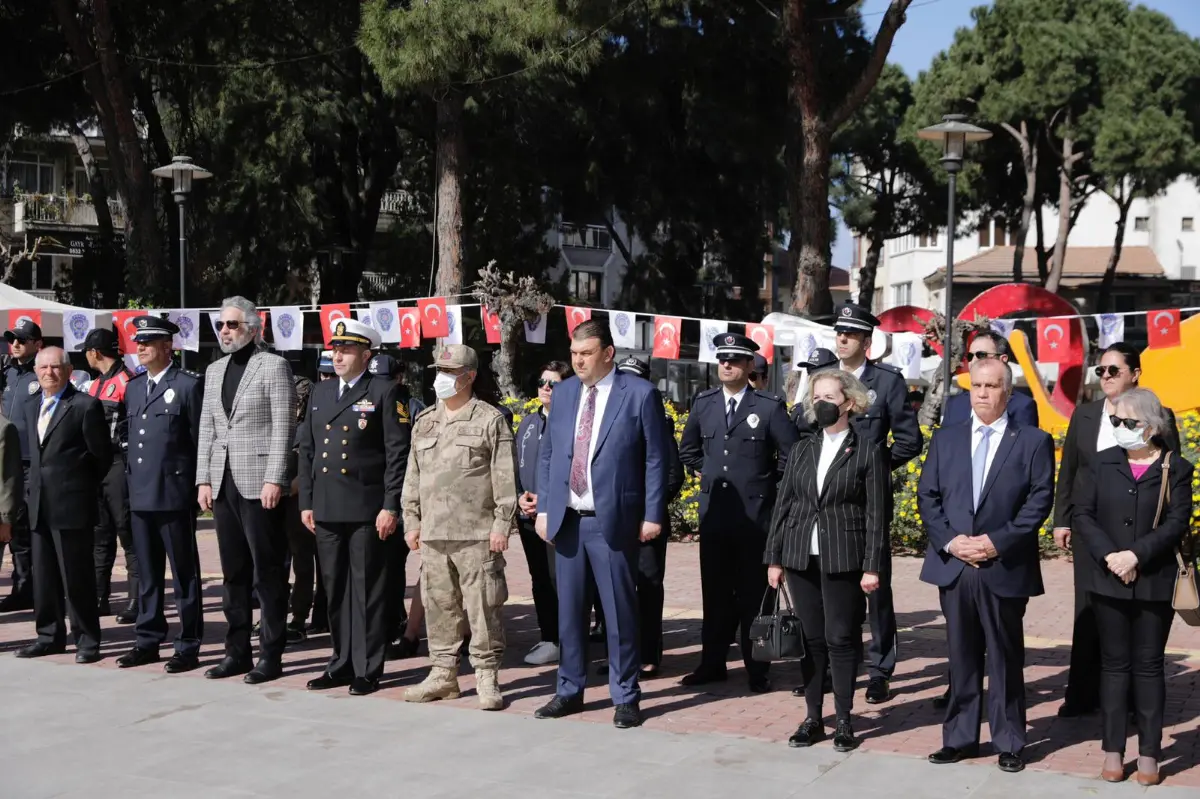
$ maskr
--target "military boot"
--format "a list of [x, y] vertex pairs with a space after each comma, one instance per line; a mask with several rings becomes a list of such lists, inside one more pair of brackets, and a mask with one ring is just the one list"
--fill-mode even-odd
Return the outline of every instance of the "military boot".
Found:
[[456, 699], [461, 695], [457, 677], [457, 671], [442, 667], [434, 666], [423, 682], [406, 690], [404, 698], [408, 702], [420, 703], [433, 701], [441, 699]]
[[477, 691], [478, 699], [481, 709], [486, 710], [501, 710], [504, 704], [503, 699], [498, 683], [498, 670], [476, 670]]

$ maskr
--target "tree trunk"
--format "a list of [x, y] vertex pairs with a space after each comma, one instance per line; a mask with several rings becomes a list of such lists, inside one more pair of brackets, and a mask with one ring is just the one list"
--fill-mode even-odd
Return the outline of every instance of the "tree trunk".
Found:
[[504, 397], [521, 398], [515, 377], [516, 354], [524, 331], [524, 321], [515, 310], [502, 308], [498, 311], [501, 337], [499, 346], [492, 356], [491, 367], [498, 389]]
[[1034, 216], [1036, 235], [1035, 252], [1040, 284], [1045, 285], [1048, 274], [1047, 263], [1048, 259], [1046, 254], [1044, 242], [1044, 227], [1043, 216], [1039, 208]]
[[[72, 285], [75, 303], [85, 305], [92, 305], [92, 295], [98, 293], [103, 307], [116, 307], [123, 285], [123, 271], [119, 267], [114, 226], [108, 203], [107, 189], [87, 137], [78, 124], [72, 124], [71, 137], [88, 178], [88, 189], [96, 215], [100, 246], [97, 252], [88, 254], [87, 258], [74, 262], [72, 266]], [[99, 263], [88, 263], [86, 269], [81, 268], [81, 261], [96, 259]]]
[[447, 89], [437, 100], [436, 171], [437, 210], [436, 227], [438, 258], [434, 295], [451, 298], [462, 292], [463, 232], [462, 180], [465, 172], [465, 147], [462, 117], [464, 97], [456, 91]]
[[1111, 300], [1111, 293], [1122, 252], [1124, 235], [1129, 211], [1131, 207], [1134, 192], [1129, 192], [1126, 197], [1126, 187], [1122, 184], [1117, 195], [1112, 197], [1118, 206], [1118, 217], [1115, 228], [1114, 241], [1102, 280], [1097, 301], [1097, 310], [1102, 313], [1109, 312]]
[[1058, 231], [1048, 275], [1045, 284], [1046, 290], [1054, 293], [1058, 292], [1065, 264], [1065, 252], [1072, 224], [1073, 180], [1072, 176], [1074, 164], [1079, 160], [1081, 154], [1074, 153], [1073, 148], [1074, 143], [1069, 130], [1072, 118], [1068, 112], [1065, 132], [1062, 140], [1058, 210]]
[[1022, 119], [1019, 131], [1006, 123], [1002, 125], [1017, 141], [1022, 154], [1022, 163], [1026, 181], [1026, 187], [1023, 195], [1021, 216], [1018, 230], [1015, 233], [1013, 269], [1013, 282], [1023, 282], [1023, 260], [1026, 247], [1025, 243], [1035, 208], [1037, 188], [1038, 149], [1030, 140], [1027, 122]]
[[944, 384], [942, 369], [939, 368], [934, 376], [933, 381], [927, 390], [918, 415], [918, 421], [921, 426], [928, 427], [936, 426], [940, 421], [943, 402]]
[[858, 304], [871, 311], [874, 296], [878, 265], [880, 261], [884, 243], [882, 234], [871, 234], [865, 260], [859, 271], [859, 289]]

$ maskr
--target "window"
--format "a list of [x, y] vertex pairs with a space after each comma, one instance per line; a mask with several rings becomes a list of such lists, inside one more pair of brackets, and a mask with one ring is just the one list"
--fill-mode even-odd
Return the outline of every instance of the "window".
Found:
[[53, 290], [53, 262], [52, 257], [43, 255], [38, 258], [35, 275], [35, 285], [32, 287], [39, 290]]
[[883, 288], [875, 288], [873, 295], [873, 308], [881, 308], [883, 304]]
[[586, 271], [572, 271], [569, 277], [568, 289], [572, 297], [578, 301], [602, 303], [602, 273]]
[[1149, 217], [1136, 217], [1134, 221], [1134, 230], [1140, 232], [1147, 232], [1149, 229]]
[[991, 220], [984, 220], [980, 222], [978, 230], [978, 243], [980, 247], [991, 247]]
[[10, 195], [16, 185], [24, 193], [47, 194], [55, 192], [54, 181], [54, 169], [53, 164], [39, 160], [32, 161], [20, 161], [14, 160], [9, 162], [6, 180], [2, 190], [5, 195]]
[[1186, 232], [1194, 232], [1194, 217], [1183, 217], [1181, 221], [1181, 231]]
[[995, 247], [1003, 247], [1008, 245], [1008, 233], [1006, 229], [1006, 222], [1001, 219], [994, 221], [993, 242]]
[[918, 248], [927, 248], [936, 247], [937, 239], [936, 234], [921, 234], [918, 238]]
[[562, 224], [560, 228], [562, 246], [588, 249], [611, 250], [612, 246], [611, 236], [604, 227], [597, 226]]
[[912, 294], [912, 282], [906, 282], [899, 284], [893, 286], [893, 307], [897, 307], [911, 304]]

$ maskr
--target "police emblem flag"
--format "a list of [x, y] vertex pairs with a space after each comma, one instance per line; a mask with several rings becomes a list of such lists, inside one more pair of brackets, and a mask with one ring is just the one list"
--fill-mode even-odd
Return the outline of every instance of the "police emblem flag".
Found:
[[717, 336], [728, 331], [728, 321], [705, 319], [700, 322], [701, 334], [698, 356], [698, 362], [717, 364], [716, 351], [714, 341]]

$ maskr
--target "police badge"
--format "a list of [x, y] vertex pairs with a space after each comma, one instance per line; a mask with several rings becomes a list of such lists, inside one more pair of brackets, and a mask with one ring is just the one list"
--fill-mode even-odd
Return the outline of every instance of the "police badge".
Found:
[[38, 382], [34, 381], [28, 385], [27, 394], [32, 395], [34, 394], [39, 390], [40, 386]]
[[868, 400], [870, 405], [874, 405], [877, 399], [877, 394], [874, 389], [870, 389], [867, 393]]
[[756, 429], [760, 422], [760, 418], [757, 414], [751, 413], [747, 418], [747, 423], [752, 429]]

